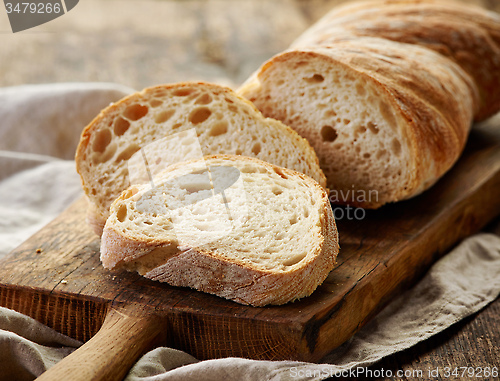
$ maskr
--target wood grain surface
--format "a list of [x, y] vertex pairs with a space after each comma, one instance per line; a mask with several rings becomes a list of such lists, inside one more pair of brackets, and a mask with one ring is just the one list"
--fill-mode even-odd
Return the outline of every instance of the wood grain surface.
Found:
[[458, 241], [479, 230], [500, 213], [498, 190], [500, 183], [500, 130], [497, 125], [486, 125], [473, 131], [465, 153], [456, 166], [433, 188], [415, 199], [384, 207], [376, 211], [367, 211], [364, 220], [338, 218], [341, 248], [337, 266], [313, 295], [291, 304], [259, 308], [245, 306], [186, 288], [177, 288], [145, 279], [134, 273], [104, 270], [99, 261], [99, 240], [85, 223], [85, 201], [80, 199], [61, 215], [0, 262], [0, 305], [25, 313], [65, 334], [84, 341], [90, 339], [101, 326], [108, 309], [135, 307], [137, 311], [148, 311], [162, 318], [162, 326], [169, 332], [167, 345], [186, 351], [200, 359], [239, 356], [258, 359], [287, 359], [317, 361], [352, 335], [397, 292], [412, 285], [430, 265]]
[[162, 341], [165, 331], [163, 320], [140, 305], [129, 304], [125, 306], [113, 306], [107, 314], [102, 326], [94, 337], [70, 356], [64, 358], [54, 366], [37, 378], [38, 381], [68, 380], [77, 381], [101, 381], [122, 380], [129, 371], [132, 366], [142, 354], [152, 349]]

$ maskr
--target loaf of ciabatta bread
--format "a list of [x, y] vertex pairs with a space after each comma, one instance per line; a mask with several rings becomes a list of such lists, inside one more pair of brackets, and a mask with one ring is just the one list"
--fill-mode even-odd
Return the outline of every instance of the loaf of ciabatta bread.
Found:
[[376, 0], [345, 5], [333, 10], [296, 40], [288, 50], [273, 57], [246, 81], [237, 92], [249, 99], [267, 116], [281, 120], [310, 141], [318, 156], [330, 189], [332, 202], [376, 209], [384, 204], [410, 198], [429, 188], [455, 163], [464, 148], [472, 121], [486, 118], [500, 109], [500, 16], [477, 7], [437, 0]]
[[[282, 167], [290, 168], [310, 176], [324, 187], [326, 182], [315, 153], [307, 141], [291, 129], [280, 122], [263, 116], [252, 104], [229, 89], [214, 84], [189, 82], [151, 87], [127, 97], [103, 110], [83, 131], [76, 153], [76, 167], [81, 177], [84, 191], [89, 201], [88, 221], [99, 236], [108, 216], [111, 203], [131, 182], [129, 175], [129, 160], [134, 154], [139, 155], [144, 147], [181, 132], [192, 130], [198, 145], [198, 156], [214, 154], [229, 154], [255, 157]], [[184, 143], [176, 145], [172, 143], [156, 150], [161, 152], [156, 157], [158, 167], [193, 158], [193, 153], [183, 149]], [[144, 177], [139, 174], [137, 179], [144, 181]]]
[[101, 262], [107, 269], [122, 268], [138, 272], [148, 278], [178, 286], [185, 286], [233, 300], [239, 303], [260, 306], [271, 304], [282, 304], [310, 295], [324, 280], [334, 266], [339, 247], [336, 226], [327, 193], [316, 181], [298, 172], [276, 166], [254, 158], [228, 155], [217, 155], [173, 165], [157, 174], [154, 184], [146, 183], [131, 186], [112, 203], [101, 241]]

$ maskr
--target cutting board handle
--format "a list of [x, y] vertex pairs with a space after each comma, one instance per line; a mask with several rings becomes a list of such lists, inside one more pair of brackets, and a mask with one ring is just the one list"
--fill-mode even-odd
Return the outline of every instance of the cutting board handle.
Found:
[[139, 357], [147, 351], [165, 340], [166, 334], [165, 319], [161, 320], [152, 310], [145, 310], [143, 306], [131, 304], [123, 306], [111, 306], [107, 314], [103, 324], [98, 333], [78, 349], [42, 374], [37, 380], [44, 381], [64, 380], [81, 381], [122, 380]]

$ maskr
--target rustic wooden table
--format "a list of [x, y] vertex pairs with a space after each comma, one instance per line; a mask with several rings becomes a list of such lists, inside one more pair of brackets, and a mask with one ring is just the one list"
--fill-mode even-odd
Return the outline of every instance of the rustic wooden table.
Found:
[[[157, 84], [187, 80], [203, 80], [236, 86], [265, 60], [285, 48], [304, 30], [333, 6], [347, 0], [276, 0], [232, 1], [228, 0], [162, 1], [144, 0], [140, 1], [84, 0], [67, 14], [41, 26], [15, 34], [11, 32], [6, 12], [0, 11], [0, 87], [36, 83], [94, 81], [119, 83], [138, 89]], [[372, 370], [406, 370], [408, 376], [413, 371], [424, 370], [423, 377], [378, 377], [385, 380], [414, 379], [451, 380], [460, 378], [445, 378], [442, 371], [446, 367], [475, 367], [500, 366], [500, 298], [483, 310], [428, 340], [406, 351], [390, 357], [375, 365]], [[475, 3], [500, 12], [500, 0], [462, 0], [469, 3]], [[500, 218], [487, 229], [500, 235]], [[439, 377], [429, 377], [428, 369], [441, 369]]]

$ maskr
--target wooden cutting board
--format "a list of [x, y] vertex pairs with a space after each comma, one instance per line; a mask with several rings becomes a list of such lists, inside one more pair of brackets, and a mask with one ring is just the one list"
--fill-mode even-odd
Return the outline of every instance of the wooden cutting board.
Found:
[[[463, 156], [454, 168], [430, 190], [415, 199], [387, 206], [375, 211], [368, 211], [362, 220], [348, 219], [347, 209], [343, 209], [344, 218], [337, 220], [341, 247], [337, 266], [313, 295], [295, 303], [277, 307], [249, 307], [189, 289], [172, 287], [145, 279], [133, 273], [105, 270], [99, 263], [99, 240], [85, 224], [85, 200], [79, 200], [52, 222], [0, 261], [0, 305], [19, 311], [69, 336], [88, 343], [51, 370], [63, 374], [76, 366], [83, 379], [120, 379], [143, 352], [156, 345], [166, 345], [186, 351], [200, 359], [239, 356], [257, 359], [287, 359], [316, 361], [348, 339], [397, 293], [410, 286], [440, 257], [463, 238], [479, 230], [500, 213], [500, 119], [474, 128]], [[364, 215], [358, 210], [357, 218]], [[341, 216], [340, 208], [335, 215]]]

